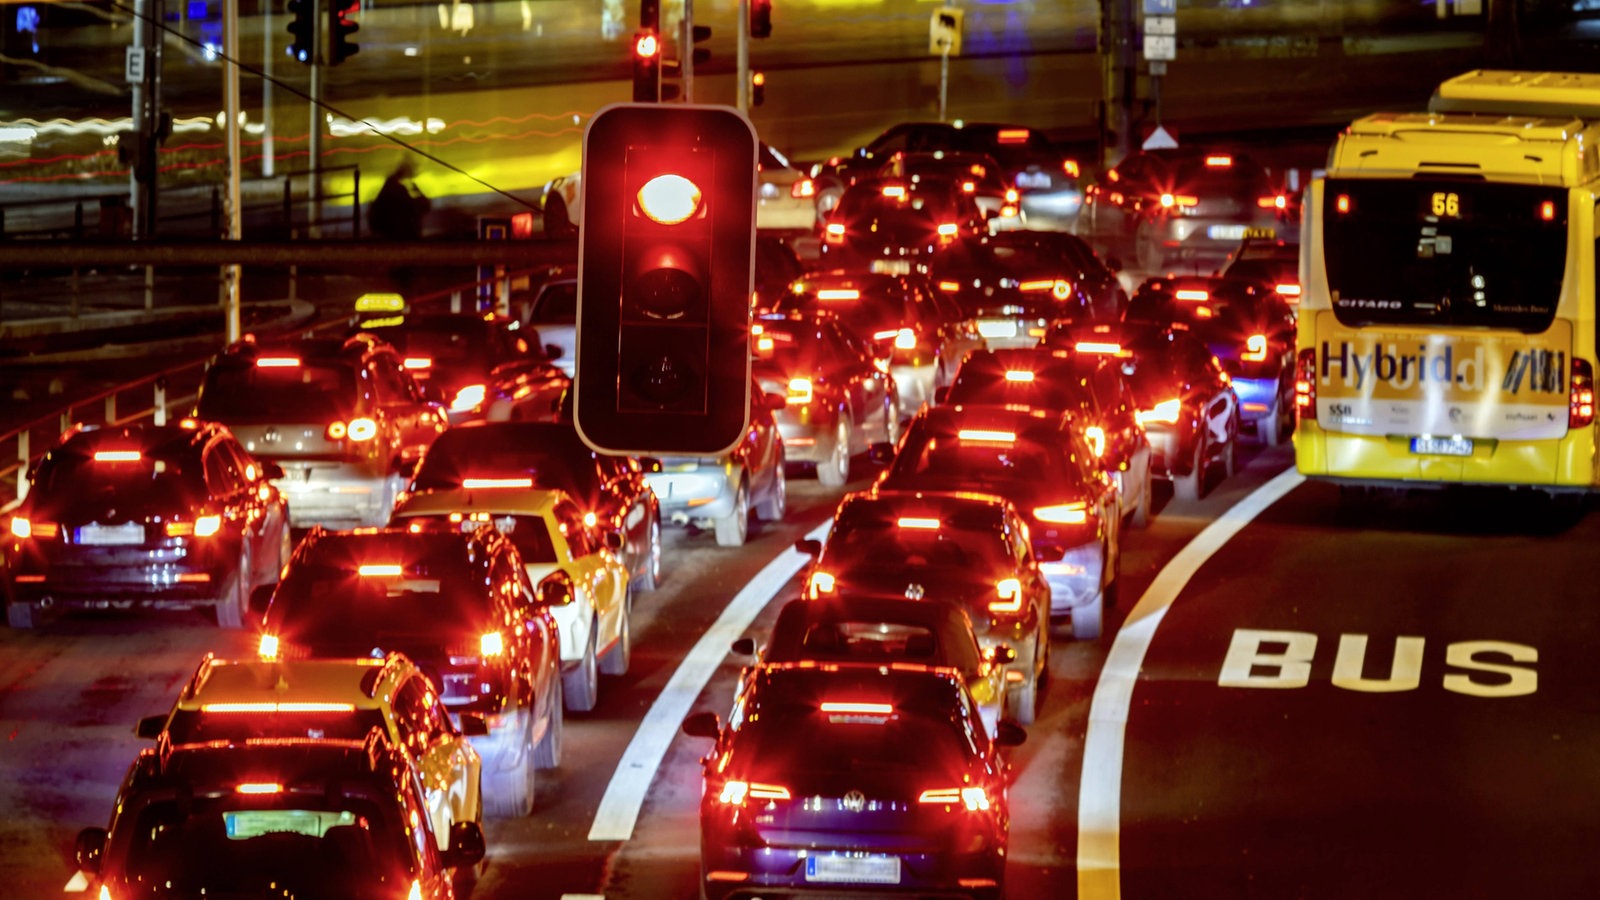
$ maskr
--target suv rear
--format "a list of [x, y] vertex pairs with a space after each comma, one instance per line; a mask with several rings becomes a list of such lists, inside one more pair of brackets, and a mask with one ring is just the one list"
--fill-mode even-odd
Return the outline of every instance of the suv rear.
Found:
[[291, 526], [302, 529], [318, 524], [334, 527], [379, 526], [386, 523], [409, 467], [449, 424], [443, 407], [426, 399], [391, 345], [365, 333], [346, 339], [303, 339], [265, 346], [250, 339], [234, 343], [210, 362], [193, 412], [198, 418], [226, 423], [252, 454], [280, 465], [286, 474], [277, 484], [289, 501]]
[[347, 900], [406, 897], [439, 900], [454, 897], [451, 870], [472, 868], [484, 857], [483, 834], [475, 822], [457, 822], [442, 851], [431, 832], [421, 787], [405, 753], [377, 729], [359, 740], [253, 739], [238, 743], [170, 745], [143, 750], [130, 767], [117, 796], [108, 828], [85, 828], [76, 839], [76, 866], [90, 876], [89, 897], [181, 896], [252, 897], [291, 896], [305, 900]]
[[558, 766], [563, 721], [557, 626], [547, 606], [536, 597], [518, 553], [508, 539], [491, 526], [469, 524], [471, 533], [425, 527], [337, 532], [314, 530], [301, 542], [268, 602], [258, 595], [255, 605], [264, 608], [260, 654], [266, 659], [380, 657], [396, 650], [411, 658], [440, 690], [445, 706], [454, 716], [470, 712], [486, 719], [489, 733], [471, 741], [483, 760], [483, 803], [492, 816], [524, 816], [533, 808], [534, 769]]

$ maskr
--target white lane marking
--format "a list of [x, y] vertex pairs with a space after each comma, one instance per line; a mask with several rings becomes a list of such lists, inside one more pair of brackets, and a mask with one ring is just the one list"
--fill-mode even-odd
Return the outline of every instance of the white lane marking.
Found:
[[[790, 547], [778, 555], [734, 596], [722, 613], [689, 652], [644, 717], [618, 765], [599, 806], [587, 839], [594, 841], [624, 841], [631, 838], [641, 806], [663, 758], [682, 721], [729, 650], [730, 644], [741, 636], [756, 616], [812, 558]], [[822, 540], [832, 523], [829, 518], [805, 537]]]
[[1128, 616], [1115, 637], [1093, 694], [1085, 738], [1078, 810], [1077, 884], [1079, 900], [1118, 900], [1120, 896], [1120, 808], [1125, 731], [1134, 688], [1147, 650], [1164, 615], [1195, 572], [1218, 550], [1255, 517], [1306, 479], [1291, 467], [1267, 482], [1205, 528], [1163, 568]]

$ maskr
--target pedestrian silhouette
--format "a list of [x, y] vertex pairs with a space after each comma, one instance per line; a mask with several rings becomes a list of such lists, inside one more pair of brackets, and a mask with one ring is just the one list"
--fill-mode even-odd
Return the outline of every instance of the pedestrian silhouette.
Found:
[[369, 230], [375, 237], [391, 240], [414, 240], [421, 237], [423, 220], [431, 207], [431, 202], [412, 182], [415, 172], [409, 160], [402, 160], [385, 180], [380, 190], [369, 207]]

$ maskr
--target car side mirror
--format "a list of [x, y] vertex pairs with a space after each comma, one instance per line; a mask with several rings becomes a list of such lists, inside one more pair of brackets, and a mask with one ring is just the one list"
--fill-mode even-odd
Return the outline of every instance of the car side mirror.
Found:
[[564, 352], [563, 348], [559, 345], [553, 344], [545, 344], [544, 349], [546, 358], [552, 360], [561, 358]]
[[561, 607], [571, 604], [574, 599], [574, 594], [570, 580], [563, 572], [557, 572], [545, 577], [538, 586], [538, 596], [541, 604], [550, 607]]
[[756, 645], [754, 639], [749, 637], [743, 637], [732, 642], [731, 647], [731, 652], [735, 654], [747, 656], [754, 656], [756, 652]]
[[271, 600], [277, 584], [267, 584], [256, 587], [250, 592], [248, 606], [251, 613], [258, 616], [265, 614], [270, 605]]
[[259, 461], [262, 480], [274, 481], [285, 477], [285, 471], [278, 463], [271, 461]]
[[165, 727], [168, 718], [167, 714], [143, 717], [139, 720], [134, 730], [136, 736], [142, 739], [153, 740], [159, 738]]
[[796, 541], [793, 546], [796, 551], [802, 554], [815, 558], [819, 557], [822, 550], [822, 541], [812, 538], [804, 538]]
[[463, 736], [470, 737], [488, 736], [489, 732], [488, 723], [482, 715], [471, 713], [461, 713], [458, 717], [459, 728]]
[[1026, 740], [1027, 734], [1023, 727], [1011, 721], [1001, 720], [997, 725], [997, 730], [992, 742], [998, 747], [1013, 747], [1023, 744]]
[[624, 546], [624, 540], [623, 536], [620, 532], [613, 530], [608, 530], [605, 534], [602, 540], [605, 548], [614, 552], [622, 550]]
[[943, 404], [947, 401], [949, 394], [949, 386], [940, 386], [935, 389], [934, 398], [935, 404]]
[[893, 444], [887, 442], [873, 443], [868, 449], [868, 460], [873, 463], [885, 466], [892, 464], [895, 454], [895, 449]]
[[474, 866], [483, 859], [486, 854], [485, 840], [480, 825], [473, 821], [457, 821], [451, 825], [449, 835], [449, 846], [441, 855], [441, 862], [447, 868], [462, 868]]
[[74, 857], [77, 868], [85, 873], [94, 874], [99, 873], [104, 852], [108, 839], [108, 831], [103, 828], [85, 828], [79, 832], [75, 840]]
[[1015, 650], [1011, 646], [1001, 645], [994, 645], [987, 649], [984, 654], [987, 661], [995, 665], [1001, 665], [1013, 662], [1016, 658]]
[[720, 736], [720, 721], [718, 716], [711, 712], [700, 712], [691, 714], [685, 718], [681, 726], [682, 731], [686, 736], [716, 739]]
[[788, 404], [787, 396], [773, 392], [764, 392], [763, 399], [766, 408], [772, 411], [779, 411], [785, 409]]

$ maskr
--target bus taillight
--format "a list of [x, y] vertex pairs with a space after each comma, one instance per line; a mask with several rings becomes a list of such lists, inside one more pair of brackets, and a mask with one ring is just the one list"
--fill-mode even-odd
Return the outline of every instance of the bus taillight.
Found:
[[1569, 428], [1589, 427], [1594, 421], [1594, 413], [1595, 405], [1593, 368], [1587, 360], [1575, 358], [1572, 363], [1569, 400]]
[[[1307, 348], [1300, 351], [1297, 357], [1297, 372], [1295, 386], [1295, 401], [1298, 420], [1316, 420], [1316, 350]], [[1575, 360], [1573, 383], [1576, 391], [1577, 372]]]

